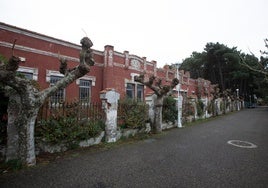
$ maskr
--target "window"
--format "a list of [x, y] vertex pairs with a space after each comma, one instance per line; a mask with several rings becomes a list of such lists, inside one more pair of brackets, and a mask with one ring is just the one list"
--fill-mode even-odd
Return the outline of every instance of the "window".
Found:
[[25, 72], [19, 72], [19, 74], [22, 74], [26, 79], [33, 80], [33, 73]]
[[126, 92], [126, 94], [127, 98], [134, 99], [136, 99], [140, 101], [143, 101], [144, 95], [144, 86], [140, 84], [127, 83]]
[[126, 92], [126, 94], [127, 98], [134, 99], [135, 95], [134, 94], [134, 89], [135, 85], [130, 83], [127, 83]]
[[144, 86], [139, 84], [137, 86], [137, 99], [141, 101], [143, 101], [144, 95]]
[[[51, 94], [50, 101], [53, 103], [60, 103], [64, 101], [64, 92], [65, 90], [63, 89], [61, 89], [59, 90], [52, 95]], [[50, 78], [50, 85], [52, 86], [62, 78], [63, 77], [58, 76], [55, 76], [51, 75]]]
[[86, 80], [80, 79], [79, 90], [79, 100], [83, 102], [90, 102], [91, 94], [91, 87], [92, 83], [91, 80]]
[[33, 68], [29, 67], [19, 66], [19, 67], [17, 71], [18, 73], [25, 76], [25, 78], [32, 80], [33, 80], [37, 81], [38, 79], [38, 70], [37, 68]]

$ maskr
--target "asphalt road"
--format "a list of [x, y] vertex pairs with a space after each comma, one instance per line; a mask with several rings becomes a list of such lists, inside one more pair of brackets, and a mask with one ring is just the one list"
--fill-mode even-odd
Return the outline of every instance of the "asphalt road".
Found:
[[[268, 187], [268, 108], [257, 108], [253, 109], [248, 109], [217, 118], [204, 123], [180, 129], [174, 129], [167, 131], [160, 135], [153, 136], [147, 139], [133, 143], [119, 145], [110, 149], [84, 152], [72, 157], [67, 157], [53, 162], [46, 165], [40, 165], [36, 167], [9, 174], [1, 175], [0, 180], [0, 187], [68, 187], [94, 187], [98, 188], [123, 187], [142, 187], [146, 188], [153, 187], [185, 187], [189, 188], [194, 187], [221, 187], [228, 188], [237, 187], [249, 188]], [[230, 140], [246, 141], [251, 143], [239, 142], [231, 142], [239, 146], [228, 144]]]

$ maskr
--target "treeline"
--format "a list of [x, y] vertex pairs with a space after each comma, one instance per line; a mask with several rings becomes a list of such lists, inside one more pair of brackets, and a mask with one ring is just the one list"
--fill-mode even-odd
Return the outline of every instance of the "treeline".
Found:
[[254, 68], [260, 65], [267, 71], [268, 59], [265, 52], [262, 52], [262, 57], [258, 58], [253, 54], [245, 54], [240, 51], [235, 47], [230, 48], [224, 44], [216, 43], [207, 43], [205, 47], [203, 52], [193, 52], [190, 57], [186, 58], [183, 62], [180, 68], [190, 72], [192, 78], [196, 78], [201, 77], [211, 81], [213, 85], [214, 84], [218, 84], [220, 89], [223, 93], [227, 88], [234, 92], [239, 88], [239, 95], [246, 100], [251, 100], [248, 98], [256, 96], [263, 99], [268, 101], [268, 83], [265, 75], [255, 71], [250, 70], [250, 69], [243, 65], [243, 63], [248, 65]]

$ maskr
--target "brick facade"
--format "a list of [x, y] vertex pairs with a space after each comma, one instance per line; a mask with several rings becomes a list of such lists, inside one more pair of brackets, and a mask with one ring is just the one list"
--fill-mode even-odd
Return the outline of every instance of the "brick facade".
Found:
[[[50, 84], [49, 80], [51, 75], [60, 76], [59, 69], [59, 63], [58, 56], [64, 56], [68, 61], [68, 67], [75, 67], [79, 62], [79, 54], [80, 46], [72, 43], [13, 26], [4, 23], [0, 23], [0, 53], [6, 57], [11, 57], [11, 50], [14, 40], [16, 40], [15, 55], [21, 57], [22, 63], [21, 61], [19, 71], [31, 73], [38, 82], [41, 88], [47, 88]], [[146, 73], [147, 79], [149, 75], [154, 75], [159, 78], [163, 78], [163, 83], [169, 83], [176, 75], [176, 70], [171, 68], [167, 65], [162, 68], [157, 68], [157, 61], [149, 61], [145, 58], [130, 54], [127, 50], [122, 53], [115, 51], [113, 46], [109, 45], [106, 45], [103, 51], [93, 50], [95, 63], [96, 62], [95, 66], [91, 67], [91, 71], [81, 79], [90, 80], [91, 82], [91, 101], [100, 101], [99, 95], [101, 91], [107, 88], [113, 88], [120, 93], [121, 99], [126, 97], [126, 89], [130, 86], [137, 90], [139, 83], [134, 82], [134, 76]], [[182, 92], [189, 97], [197, 98], [196, 97], [198, 93], [202, 96], [210, 96], [210, 93], [213, 87], [208, 80], [200, 79], [191, 79], [189, 72], [179, 71]], [[69, 100], [79, 99], [79, 81], [76, 81], [65, 89], [65, 100]], [[152, 92], [149, 88], [144, 88], [143, 98], [148, 94]], [[134, 92], [134, 96], [138, 97], [137, 92]]]

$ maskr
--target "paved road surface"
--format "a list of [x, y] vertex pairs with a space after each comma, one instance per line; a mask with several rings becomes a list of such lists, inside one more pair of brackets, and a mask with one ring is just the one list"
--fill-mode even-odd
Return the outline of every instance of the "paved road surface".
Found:
[[[129, 144], [125, 144], [106, 150], [102, 150], [94, 152], [85, 152], [75, 157], [69, 157], [53, 162], [49, 164], [21, 171], [17, 173], [2, 175], [0, 177], [0, 187], [79, 187], [94, 187], [98, 188], [123, 187], [142, 187], [146, 188], [153, 187], [184, 187], [191, 188], [202, 187], [245, 188], [268, 187], [268, 108], [257, 108], [255, 109], [248, 109], [225, 116], [220, 117], [208, 122], [193, 126], [181, 129], [174, 129], [148, 139]], [[233, 140], [247, 141], [258, 146], [256, 148], [244, 148], [231, 145], [226, 142]], [[233, 142], [243, 146], [250, 146], [249, 144], [240, 142]]]

